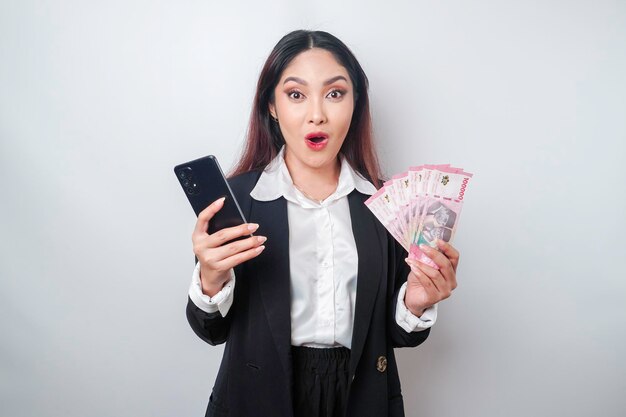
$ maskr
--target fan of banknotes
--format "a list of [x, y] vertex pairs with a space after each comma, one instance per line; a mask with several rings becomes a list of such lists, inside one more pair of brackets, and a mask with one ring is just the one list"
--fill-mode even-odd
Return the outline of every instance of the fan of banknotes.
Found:
[[420, 250], [419, 245], [424, 244], [435, 248], [437, 238], [449, 243], [454, 237], [468, 184], [473, 175], [447, 164], [444, 165], [426, 165], [411, 167], [405, 172], [395, 175], [364, 203], [392, 235], [409, 253], [409, 258], [417, 260], [438, 269], [436, 264]]

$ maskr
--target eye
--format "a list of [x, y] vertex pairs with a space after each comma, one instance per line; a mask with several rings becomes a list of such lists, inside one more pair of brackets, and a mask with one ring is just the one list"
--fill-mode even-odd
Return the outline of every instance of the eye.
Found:
[[334, 100], [338, 100], [342, 98], [346, 93], [346, 90], [334, 89], [328, 93], [327, 97], [332, 99]]
[[294, 100], [298, 101], [302, 100], [304, 96], [303, 95], [302, 93], [296, 90], [292, 90], [287, 93], [288, 97]]

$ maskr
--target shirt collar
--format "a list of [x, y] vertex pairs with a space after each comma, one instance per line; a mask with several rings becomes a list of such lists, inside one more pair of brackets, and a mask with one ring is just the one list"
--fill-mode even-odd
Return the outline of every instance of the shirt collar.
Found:
[[276, 157], [267, 165], [260, 177], [256, 185], [250, 193], [251, 197], [258, 201], [272, 201], [282, 196], [289, 201], [305, 207], [318, 207], [327, 205], [347, 195], [355, 189], [363, 194], [370, 195], [374, 194], [377, 190], [372, 183], [368, 181], [353, 169], [345, 158], [341, 155], [341, 165], [338, 185], [336, 191], [328, 197], [321, 203], [313, 201], [303, 195], [294, 185], [284, 159], [284, 151], [285, 147], [283, 146]]

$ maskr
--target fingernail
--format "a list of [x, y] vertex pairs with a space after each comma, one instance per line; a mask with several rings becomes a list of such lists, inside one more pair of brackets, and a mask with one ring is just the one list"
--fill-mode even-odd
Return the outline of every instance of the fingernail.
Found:
[[265, 246], [263, 245], [260, 246], [256, 248], [257, 253], [258, 253], [262, 252], [265, 248]]
[[221, 197], [220, 199], [216, 200], [217, 205], [218, 204], [222, 204], [224, 201], [226, 197]]
[[432, 248], [424, 244], [420, 244], [419, 247], [421, 250], [427, 252], [431, 250]]
[[261, 243], [265, 242], [267, 239], [267, 237], [263, 236], [258, 236], [257, 239], [258, 242]]
[[251, 231], [256, 231], [254, 230], [258, 229], [259, 225], [254, 223], [250, 223], [249, 225], [248, 223], [247, 229]]
[[405, 257], [405, 262], [410, 265], [414, 265], [415, 261], [415, 260], [412, 259], [407, 257], [406, 259]]

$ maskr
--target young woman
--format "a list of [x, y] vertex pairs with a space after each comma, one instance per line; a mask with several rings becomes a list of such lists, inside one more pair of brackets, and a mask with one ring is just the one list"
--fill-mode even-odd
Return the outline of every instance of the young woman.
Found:
[[[269, 56], [259, 78], [245, 150], [229, 181], [249, 223], [207, 234], [207, 226], [224, 201], [218, 199], [200, 214], [192, 237], [197, 263], [189, 293], [187, 319], [198, 336], [213, 346], [226, 342], [223, 359], [208, 406], [206, 416], [335, 416], [376, 417], [405, 415], [393, 347], [417, 346], [425, 340], [436, 317], [436, 303], [448, 297], [456, 285], [457, 251], [446, 242], [427, 252], [440, 269], [405, 260], [407, 255], [369, 211], [363, 202], [375, 192], [381, 177], [372, 139], [366, 76], [355, 57], [341, 41], [326, 32], [293, 31], [281, 39]], [[253, 233], [254, 237], [231, 241]]]

